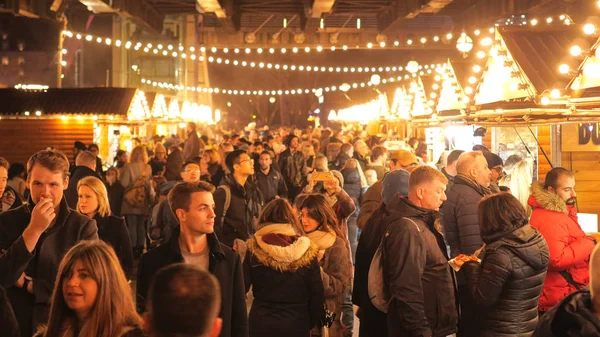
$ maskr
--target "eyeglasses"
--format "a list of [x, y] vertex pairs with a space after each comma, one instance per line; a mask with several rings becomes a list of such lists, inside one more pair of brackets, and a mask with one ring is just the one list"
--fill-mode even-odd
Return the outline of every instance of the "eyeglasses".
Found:
[[238, 163], [241, 164], [248, 161], [253, 162], [255, 161], [251, 158], [250, 158], [243, 160]]

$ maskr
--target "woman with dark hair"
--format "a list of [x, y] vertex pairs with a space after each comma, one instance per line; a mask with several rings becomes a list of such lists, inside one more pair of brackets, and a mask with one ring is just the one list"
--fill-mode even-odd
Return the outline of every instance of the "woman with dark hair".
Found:
[[509, 193], [504, 192], [487, 196], [479, 204], [478, 213], [481, 235], [485, 245], [485, 256], [480, 266], [477, 262], [466, 262], [463, 266], [473, 300], [480, 309], [482, 319], [480, 336], [532, 336], [538, 322], [538, 304], [550, 258], [547, 244], [540, 232], [529, 224], [526, 212], [520, 202]]
[[313, 194], [306, 197], [299, 208], [301, 212], [301, 230], [312, 242], [316, 244], [319, 250], [318, 256], [321, 268], [321, 273], [325, 294], [325, 300], [327, 309], [335, 314], [335, 320], [329, 331], [330, 337], [340, 337], [344, 335], [341, 321], [342, 311], [342, 297], [349, 290], [352, 276], [352, 267], [349, 244], [338, 223], [336, 214], [323, 195]]
[[253, 286], [254, 299], [249, 316], [249, 333], [250, 337], [269, 336], [306, 337], [310, 335], [310, 330], [319, 322], [323, 315], [324, 292], [317, 258], [319, 249], [309, 238], [301, 236], [297, 229], [300, 227], [298, 218], [294, 216], [291, 206], [285, 199], [276, 199], [269, 203], [260, 215], [256, 234], [246, 242], [248, 249], [244, 263], [244, 278], [247, 292]]
[[207, 177], [214, 186], [219, 186], [219, 185], [225, 174], [223, 169], [221, 157], [217, 151], [212, 149], [208, 149], [204, 151], [202, 158], [204, 162], [207, 166]]
[[26, 168], [23, 164], [19, 163], [11, 163], [8, 169], [8, 185], [15, 191], [16, 191], [21, 200], [26, 200], [25, 196], [25, 192], [27, 188], [26, 177]]

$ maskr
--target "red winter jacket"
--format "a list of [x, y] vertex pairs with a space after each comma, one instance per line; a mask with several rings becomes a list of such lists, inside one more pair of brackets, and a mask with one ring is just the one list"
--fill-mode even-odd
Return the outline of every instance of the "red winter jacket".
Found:
[[530, 223], [541, 232], [547, 242], [550, 253], [550, 262], [539, 304], [539, 311], [547, 311], [569, 294], [577, 290], [574, 286], [570, 285], [560, 273], [562, 271], [567, 271], [576, 283], [587, 285], [589, 281], [589, 258], [595, 244], [594, 239], [586, 235], [578, 224], [577, 213], [575, 208], [567, 205], [559, 196], [544, 189], [542, 183], [533, 183], [532, 188], [532, 194], [527, 203], [533, 208]]

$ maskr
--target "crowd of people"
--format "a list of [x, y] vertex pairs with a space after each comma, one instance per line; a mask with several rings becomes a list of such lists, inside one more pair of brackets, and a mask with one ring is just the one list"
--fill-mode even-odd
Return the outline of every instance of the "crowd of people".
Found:
[[600, 252], [593, 237], [586, 235], [578, 224], [574, 175], [562, 167], [553, 168], [542, 181], [532, 181], [532, 160], [511, 156], [506, 161], [480, 144], [471, 149], [449, 151], [435, 160], [428, 158], [427, 144], [412, 138], [404, 149], [389, 149], [385, 140], [362, 132], [307, 129], [249, 130], [239, 134], [200, 135], [194, 123], [187, 124], [187, 139], [155, 137], [145, 144], [137, 139], [131, 152], [117, 150], [113, 166], [106, 167], [97, 145], [75, 142], [72, 163], [62, 152], [47, 148], [32, 155], [26, 165], [0, 160], [0, 335], [12, 337], [172, 337], [353, 336], [355, 329], [360, 337], [379, 336], [467, 337], [476, 336], [600, 336]]

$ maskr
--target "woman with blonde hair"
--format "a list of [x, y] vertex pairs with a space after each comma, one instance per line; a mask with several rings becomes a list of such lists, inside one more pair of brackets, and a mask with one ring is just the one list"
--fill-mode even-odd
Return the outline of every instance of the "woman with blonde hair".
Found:
[[64, 257], [59, 267], [52, 297], [48, 325], [40, 329], [36, 335], [40, 337], [140, 337], [144, 336], [141, 326], [143, 321], [136, 311], [130, 287], [121, 268], [113, 249], [103, 241], [83, 241], [70, 249]]
[[111, 210], [106, 187], [98, 178], [89, 176], [80, 180], [77, 187], [78, 197], [77, 210], [81, 213], [95, 220], [97, 224], [99, 238], [113, 247], [118, 257], [126, 276], [130, 279], [133, 271], [133, 254], [130, 240], [124, 218], [111, 215]]
[[129, 231], [131, 243], [134, 248], [134, 256], [139, 257], [143, 252], [146, 239], [146, 234], [145, 217], [149, 212], [150, 202], [153, 198], [152, 185], [152, 170], [148, 162], [148, 155], [144, 146], [138, 146], [131, 151], [130, 162], [124, 165], [120, 180], [125, 189], [121, 213], [125, 218]]
[[313, 166], [314, 161], [316, 157], [314, 146], [310, 142], [306, 141], [302, 143], [301, 152], [303, 153], [305, 160], [306, 164], [305, 168], [312, 168]]

